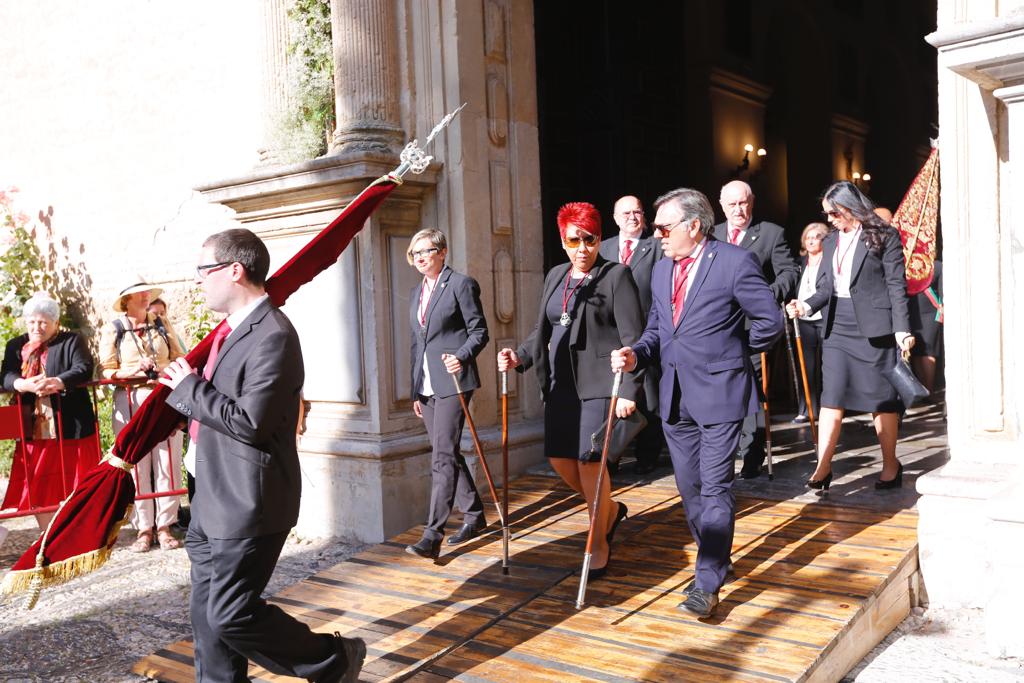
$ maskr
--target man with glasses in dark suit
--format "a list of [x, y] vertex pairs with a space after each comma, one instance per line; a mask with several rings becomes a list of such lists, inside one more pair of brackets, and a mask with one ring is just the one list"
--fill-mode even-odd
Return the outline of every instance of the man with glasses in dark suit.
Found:
[[228, 317], [217, 329], [206, 365], [198, 375], [183, 357], [171, 363], [160, 381], [173, 390], [165, 401], [193, 423], [190, 432], [196, 447], [196, 489], [186, 541], [192, 580], [190, 607], [194, 638], [196, 681], [247, 681], [248, 659], [273, 673], [322, 682], [355, 682], [367, 651], [362, 639], [317, 633], [262, 597], [288, 534], [298, 518], [301, 485], [296, 436], [304, 368], [298, 335], [286, 316], [269, 300], [264, 285], [271, 261], [265, 244], [250, 230], [231, 229], [210, 236], [203, 245], [196, 277], [209, 308]]
[[[733, 180], [722, 187], [719, 201], [727, 221], [715, 225], [713, 233], [715, 239], [746, 249], [755, 255], [774, 296], [780, 307], [794, 292], [799, 279], [800, 269], [785, 238], [784, 228], [771, 222], [753, 220], [754, 193], [748, 184], [740, 180]], [[744, 422], [737, 453], [743, 463], [740, 476], [746, 479], [755, 478], [760, 475], [765, 458], [765, 438], [764, 413], [760, 406], [757, 414], [748, 416]], [[760, 354], [756, 354], [750, 358], [760, 386], [762, 370]]]
[[[639, 294], [643, 319], [646, 321], [651, 305], [651, 275], [654, 265], [663, 256], [658, 239], [646, 234], [647, 227], [642, 204], [636, 196], [626, 195], [617, 200], [613, 210], [613, 218], [619, 229], [618, 235], [602, 241], [599, 254], [609, 261], [621, 263], [629, 267], [633, 275]], [[658, 410], [658, 396], [657, 387], [660, 374], [657, 368], [653, 367], [647, 370], [644, 380], [644, 390], [638, 397], [637, 407], [647, 420], [647, 425], [634, 440], [636, 462], [634, 472], [639, 475], [647, 474], [655, 470], [664, 442]]]

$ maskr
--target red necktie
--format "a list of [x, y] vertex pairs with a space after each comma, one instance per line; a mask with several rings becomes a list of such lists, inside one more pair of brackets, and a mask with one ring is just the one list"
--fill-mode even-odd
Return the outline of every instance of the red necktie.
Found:
[[730, 233], [729, 242], [734, 245], [738, 245], [739, 241], [740, 229], [734, 228], [730, 229]]
[[631, 240], [624, 240], [624, 246], [622, 252], [621, 259], [621, 263], [628, 266], [632, 256], [633, 252], [632, 244]]
[[686, 257], [677, 262], [673, 277], [673, 293], [672, 297], [673, 319], [673, 326], [677, 326], [682, 315], [686, 293], [686, 284], [688, 279], [690, 267], [696, 258], [692, 257]]
[[[225, 322], [215, 333], [208, 358], [204, 368], [203, 375], [204, 379], [209, 380], [212, 376], [214, 367], [219, 354], [220, 349], [225, 339], [232, 331], [230, 326]], [[189, 433], [190, 441], [194, 444], [198, 442], [199, 421], [193, 420], [189, 424]]]

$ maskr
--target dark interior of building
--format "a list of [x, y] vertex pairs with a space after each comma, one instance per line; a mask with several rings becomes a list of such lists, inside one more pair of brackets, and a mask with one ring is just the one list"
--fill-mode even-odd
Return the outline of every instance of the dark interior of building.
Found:
[[[757, 196], [754, 217], [783, 224], [794, 248], [805, 223], [821, 219], [819, 195], [832, 181], [864, 171], [872, 180], [859, 183], [877, 203], [895, 209], [929, 152], [929, 138], [937, 136], [936, 53], [922, 38], [935, 28], [936, 6], [934, 0], [760, 0], [695, 0], [649, 3], [614, 0], [535, 1], [541, 173], [546, 268], [565, 259], [555, 226], [556, 209], [566, 201], [591, 201], [602, 210], [605, 237], [616, 234], [611, 209], [617, 196], [636, 194], [646, 206], [648, 224], [653, 218], [652, 203], [660, 193], [684, 185], [705, 191], [717, 209], [719, 187], [734, 176], [750, 182]], [[743, 169], [743, 145], [727, 145], [738, 129], [759, 131], [749, 141], [767, 152]], [[754, 94], [736, 99], [729, 91], [735, 81]]]

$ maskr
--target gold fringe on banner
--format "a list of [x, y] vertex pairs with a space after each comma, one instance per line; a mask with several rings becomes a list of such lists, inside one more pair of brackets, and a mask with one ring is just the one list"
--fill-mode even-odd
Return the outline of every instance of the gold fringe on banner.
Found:
[[24, 608], [32, 609], [37, 601], [40, 591], [44, 588], [61, 584], [79, 576], [96, 570], [103, 566], [110, 557], [113, 545], [121, 529], [130, 519], [134, 507], [130, 504], [123, 519], [115, 523], [105, 545], [101, 548], [48, 565], [42, 565], [43, 559], [42, 552], [37, 558], [37, 566], [32, 569], [8, 572], [0, 585], [0, 593], [11, 594], [29, 591], [28, 599]]

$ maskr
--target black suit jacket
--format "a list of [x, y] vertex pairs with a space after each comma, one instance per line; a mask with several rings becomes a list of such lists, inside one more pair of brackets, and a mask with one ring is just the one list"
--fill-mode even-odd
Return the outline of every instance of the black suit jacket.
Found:
[[191, 507], [207, 537], [223, 539], [248, 538], [286, 531], [297, 522], [301, 485], [296, 439], [300, 391], [304, 382], [304, 367], [298, 335], [286, 316], [267, 299], [260, 303], [222, 345], [209, 382], [197, 374], [188, 375], [168, 397], [167, 402], [185, 416], [200, 422], [196, 456], [196, 491]]
[[[880, 256], [873, 254], [866, 248], [861, 235], [854, 248], [853, 265], [850, 284], [850, 296], [860, 332], [864, 337], [879, 337], [901, 332], [910, 332], [904, 261], [900, 237], [895, 229], [888, 228]], [[822, 310], [826, 322], [825, 337], [830, 336], [831, 326], [830, 306], [834, 288], [832, 264], [838, 242], [838, 231], [825, 236], [822, 246], [823, 255], [816, 282], [816, 292], [806, 302], [812, 311]]]
[[[577, 304], [569, 332], [573, 374], [578, 395], [581, 399], [610, 398], [613, 379], [610, 363], [610, 351], [635, 343], [644, 330], [636, 284], [628, 267], [598, 257], [587, 281], [577, 292]], [[566, 263], [553, 267], [546, 276], [536, 326], [531, 334], [516, 351], [521, 363], [515, 370], [523, 372], [536, 365], [543, 396], [546, 400], [550, 377], [550, 364], [548, 349], [552, 328], [546, 314], [546, 306], [551, 294], [560, 295], [571, 265]], [[642, 373], [624, 373], [620, 391], [621, 398], [636, 400], [643, 381]]]
[[[64, 331], [57, 334], [48, 346], [45, 372], [47, 376], [61, 379], [66, 387], [64, 391], [50, 398], [53, 409], [61, 413], [62, 437], [66, 439], [79, 439], [94, 434], [96, 421], [88, 391], [80, 386], [92, 379], [94, 362], [82, 338], [76, 333]], [[0, 373], [4, 390], [14, 392], [14, 382], [21, 377], [21, 352], [28, 340], [28, 335], [24, 334], [12, 339], [7, 343]], [[28, 436], [32, 433], [32, 417], [37, 396], [31, 393], [21, 394], [22, 401], [22, 417]]]
[[[663, 255], [659, 241], [652, 237], [642, 237], [637, 240], [633, 255], [628, 266], [632, 273], [638, 291], [644, 320], [650, 311], [652, 298], [651, 293], [651, 275], [654, 265]], [[608, 262], [619, 263], [619, 235], [601, 242], [599, 252]]]
[[[755, 254], [777, 302], [781, 303], [795, 296], [799, 275], [799, 267], [786, 240], [783, 227], [770, 222], [756, 222], [752, 221], [739, 245]], [[724, 222], [714, 226], [714, 238], [728, 243], [728, 223]]]
[[446, 266], [439, 275], [426, 310], [426, 326], [421, 326], [418, 319], [418, 309], [422, 282], [413, 287], [410, 296], [410, 328], [412, 332], [411, 357], [411, 378], [412, 396], [414, 400], [422, 393], [424, 352], [426, 355], [433, 393], [438, 399], [456, 395], [455, 385], [441, 360], [442, 354], [452, 354], [460, 360], [462, 369], [458, 376], [459, 384], [464, 392], [480, 387], [476, 357], [488, 343], [489, 334], [480, 299], [480, 288], [477, 281]]
[[[639, 237], [628, 266], [637, 285], [643, 320], [647, 322], [652, 302], [651, 278], [654, 266], [663, 256], [660, 241], [653, 237]], [[659, 399], [658, 383], [660, 376], [660, 368], [653, 366], [645, 370], [644, 395], [647, 410], [653, 413], [658, 413]], [[599, 253], [609, 261], [619, 263], [619, 235], [602, 242]]]

